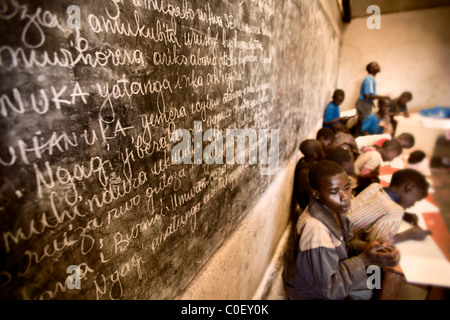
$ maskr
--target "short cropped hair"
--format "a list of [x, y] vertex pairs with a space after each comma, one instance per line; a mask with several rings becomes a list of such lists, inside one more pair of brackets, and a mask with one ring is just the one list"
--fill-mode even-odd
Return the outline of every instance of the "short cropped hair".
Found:
[[341, 165], [344, 163], [350, 162], [353, 158], [353, 156], [350, 151], [344, 149], [339, 147], [336, 147], [329, 151], [326, 156], [326, 160], [328, 160], [333, 161]]
[[413, 96], [411, 92], [410, 91], [406, 91], [402, 93], [401, 96], [403, 96], [409, 99], [410, 100], [414, 99], [413, 98]]
[[336, 89], [333, 94], [333, 97], [337, 95], [345, 95], [345, 94], [344, 90], [340, 89]]
[[390, 184], [390, 187], [397, 186], [397, 187], [410, 182], [417, 186], [421, 190], [427, 195], [429, 186], [430, 186], [425, 177], [422, 173], [413, 169], [407, 168], [409, 169], [403, 169], [395, 172], [392, 176]]
[[318, 139], [322, 137], [326, 139], [334, 139], [335, 135], [334, 131], [331, 129], [327, 127], [323, 127], [317, 132], [316, 139]]
[[387, 140], [383, 143], [382, 148], [386, 150], [390, 150], [397, 151], [395, 152], [399, 155], [402, 153], [403, 149], [401, 145], [397, 140], [393, 139], [389, 140]]
[[366, 71], [370, 73], [370, 68], [371, 70], [372, 65], [376, 64], [376, 62], [373, 62], [369, 63], [366, 67]]
[[416, 164], [422, 161], [426, 156], [424, 152], [420, 150], [417, 150], [413, 152], [409, 155], [408, 162], [410, 164]]
[[343, 168], [340, 165], [333, 161], [327, 160], [321, 160], [315, 164], [310, 168], [309, 175], [309, 183], [311, 188], [315, 190], [320, 190], [320, 183], [323, 178], [332, 177], [345, 172]]
[[414, 136], [410, 133], [405, 132], [405, 133], [400, 134], [396, 139], [403, 139], [408, 141], [409, 147], [410, 148], [412, 148], [415, 144], [415, 140]]

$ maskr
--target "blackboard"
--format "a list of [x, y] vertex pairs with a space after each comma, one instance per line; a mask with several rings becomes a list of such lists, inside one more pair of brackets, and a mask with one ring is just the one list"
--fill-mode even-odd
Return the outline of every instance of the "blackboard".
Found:
[[[237, 0], [233, 1], [169, 0], [49, 1], [4, 0], [0, 5], [0, 178], [0, 299], [173, 299], [180, 295], [244, 217], [296, 149], [301, 139], [311, 130], [331, 88], [328, 74], [336, 70], [338, 41], [318, 1]], [[170, 139], [176, 129], [183, 129], [192, 134], [214, 129], [224, 134], [227, 129], [257, 130], [264, 129], [279, 133], [278, 152], [279, 165], [269, 174], [262, 174], [263, 163], [207, 163], [208, 157], [201, 159], [201, 163], [177, 163], [171, 154], [178, 142]], [[204, 140], [199, 150], [212, 144]], [[222, 155], [212, 151], [210, 157]], [[267, 146], [275, 139], [270, 135]]]

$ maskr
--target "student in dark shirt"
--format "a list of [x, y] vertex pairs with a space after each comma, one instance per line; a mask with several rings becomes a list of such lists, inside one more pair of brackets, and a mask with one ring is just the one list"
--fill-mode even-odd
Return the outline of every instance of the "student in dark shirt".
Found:
[[[291, 238], [290, 246], [285, 256], [285, 264], [283, 272], [284, 287], [290, 299], [306, 300], [311, 299], [346, 299], [352, 291], [367, 280], [366, 268], [370, 265], [389, 266], [394, 266], [398, 264], [400, 256], [398, 250], [391, 244], [387, 242], [372, 242], [361, 246], [361, 242], [349, 244], [351, 239], [349, 231], [349, 222], [345, 215], [350, 209], [350, 201], [352, 192], [348, 178], [343, 168], [333, 161], [323, 160], [312, 166], [309, 172], [309, 178], [313, 199], [299, 218]], [[361, 251], [357, 256], [349, 257], [348, 251], [350, 246], [354, 252]]]

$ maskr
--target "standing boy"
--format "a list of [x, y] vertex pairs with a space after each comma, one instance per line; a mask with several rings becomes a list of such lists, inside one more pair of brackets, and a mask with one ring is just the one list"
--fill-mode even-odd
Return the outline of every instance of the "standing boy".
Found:
[[374, 105], [374, 100], [379, 99], [384, 97], [376, 95], [376, 83], [375, 78], [376, 74], [381, 71], [379, 64], [375, 62], [370, 62], [366, 67], [368, 75], [363, 81], [361, 86], [359, 98], [356, 104], [356, 108], [358, 117], [357, 131], [355, 136], [358, 136], [360, 132], [360, 128], [364, 120], [372, 113], [372, 109]]
[[[344, 299], [367, 278], [366, 268], [370, 265], [393, 266], [397, 265], [400, 257], [398, 250], [388, 243], [373, 242], [364, 247], [361, 254], [349, 258], [348, 251], [350, 238], [349, 229], [349, 222], [345, 215], [350, 209], [351, 188], [347, 175], [341, 166], [332, 161], [322, 160], [310, 168], [309, 178], [313, 199], [299, 219], [294, 230], [290, 249], [285, 256], [285, 265], [283, 273], [284, 287], [290, 299]], [[387, 252], [380, 252], [385, 248]]]

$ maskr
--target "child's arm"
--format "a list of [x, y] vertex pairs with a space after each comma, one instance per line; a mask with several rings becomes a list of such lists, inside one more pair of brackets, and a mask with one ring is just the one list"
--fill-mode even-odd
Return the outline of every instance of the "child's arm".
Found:
[[414, 226], [414, 227], [400, 233], [396, 234], [394, 238], [394, 242], [397, 243], [408, 240], [415, 240], [420, 241], [424, 240], [427, 236], [432, 234], [432, 232], [428, 230], [423, 229], [418, 226]]
[[414, 226], [418, 226], [418, 216], [416, 214], [405, 212], [403, 216], [403, 220], [413, 225]]

